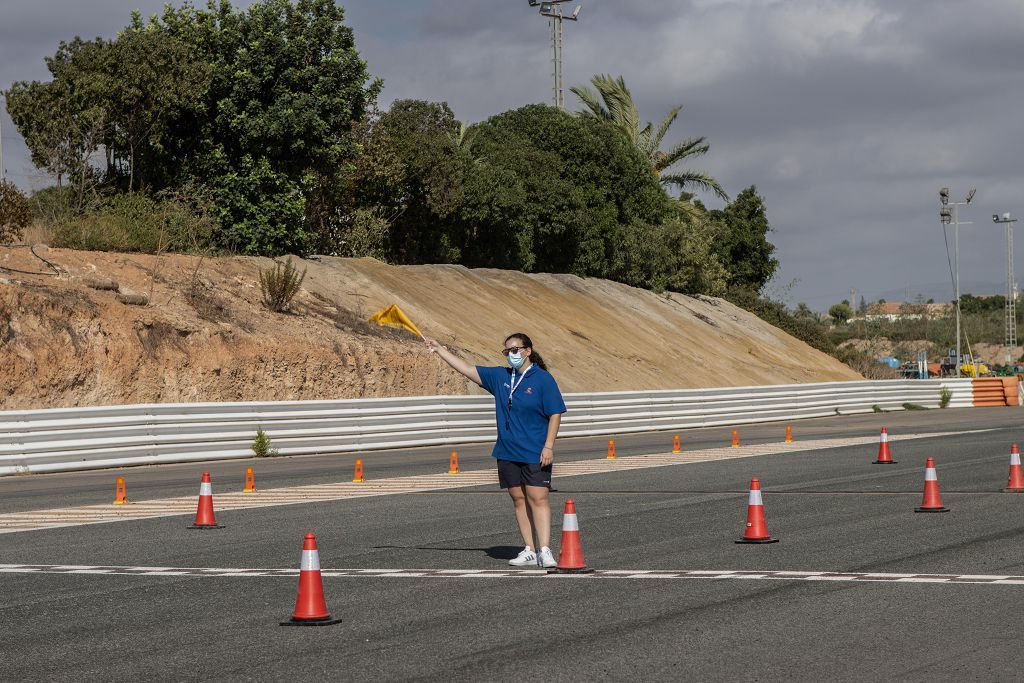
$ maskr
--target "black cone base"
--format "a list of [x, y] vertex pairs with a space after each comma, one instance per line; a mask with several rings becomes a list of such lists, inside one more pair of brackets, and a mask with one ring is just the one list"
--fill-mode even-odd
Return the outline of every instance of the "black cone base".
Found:
[[937, 508], [927, 508], [919, 507], [914, 510], [917, 513], [940, 513], [949, 512], [951, 509], [943, 507]]
[[764, 539], [739, 539], [734, 542], [740, 544], [766, 544], [775, 543], [779, 542], [779, 539], [769, 537]]
[[1004, 488], [1003, 487], [1002, 492], [1015, 493], [1024, 493], [1024, 489], [1018, 488]]
[[342, 618], [331, 619], [329, 616], [322, 619], [295, 619], [294, 617], [287, 621], [280, 622], [280, 626], [325, 626], [337, 624], [342, 622]]
[[193, 529], [221, 529], [226, 528], [222, 525], [200, 525], [192, 524], [186, 528]]
[[548, 574], [587, 574], [594, 573], [594, 569], [587, 567], [576, 569], [565, 569], [556, 567], [548, 569]]
[[876, 460], [871, 464], [897, 464], [898, 461], [892, 460], [884, 461], [880, 460]]

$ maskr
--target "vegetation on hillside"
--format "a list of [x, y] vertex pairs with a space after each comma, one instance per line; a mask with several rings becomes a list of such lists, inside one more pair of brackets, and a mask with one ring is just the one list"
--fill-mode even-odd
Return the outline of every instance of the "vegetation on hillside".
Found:
[[[144, 20], [137, 12], [115, 38], [63, 42], [47, 61], [52, 80], [14, 83], [6, 93], [9, 111], [37, 165], [56, 177], [58, 187], [38, 194], [35, 208], [60, 245], [93, 249], [222, 251], [253, 255], [307, 254], [367, 255], [396, 263], [440, 262], [606, 277], [640, 287], [717, 295], [736, 288], [756, 295], [776, 269], [763, 200], [752, 186], [721, 210], [706, 210], [689, 192], [706, 189], [725, 199], [727, 193], [711, 175], [682, 166], [711, 149], [704, 137], [691, 137], [666, 150], [660, 149], [683, 107], [675, 107], [656, 124], [641, 125], [640, 113], [622, 77], [596, 76], [590, 88], [575, 88], [583, 107], [575, 114], [536, 104], [497, 114], [472, 125], [459, 121], [446, 103], [398, 99], [384, 112], [375, 104], [382, 85], [356, 51], [355, 37], [334, 0], [261, 0], [238, 10], [225, 0], [215, 0], [202, 7], [168, 5], [160, 15]], [[206, 218], [201, 234], [181, 234], [188, 214]]]

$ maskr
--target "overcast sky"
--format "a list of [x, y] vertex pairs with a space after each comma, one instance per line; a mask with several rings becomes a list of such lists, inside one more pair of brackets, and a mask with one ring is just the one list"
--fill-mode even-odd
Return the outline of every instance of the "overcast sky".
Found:
[[[697, 135], [707, 135], [712, 151], [692, 165], [713, 173], [731, 195], [754, 183], [765, 197], [782, 268], [771, 288], [791, 304], [803, 300], [819, 311], [857, 290], [871, 299], [899, 299], [906, 290], [941, 300], [953, 297], [938, 211], [937, 189], [946, 184], [957, 198], [977, 186], [977, 197], [961, 216], [976, 223], [961, 230], [961, 276], [965, 291], [1001, 290], [1005, 272], [1004, 231], [991, 223], [991, 213], [1024, 214], [1024, 2], [1018, 0], [584, 0], [579, 23], [566, 23], [564, 75], [567, 85], [582, 84], [597, 72], [624, 76], [645, 119], [660, 119], [675, 103], [686, 105], [667, 142]], [[360, 50], [372, 72], [384, 78], [383, 105], [398, 97], [446, 100], [460, 119], [473, 121], [532, 102], [551, 102], [549, 28], [525, 0], [352, 0], [345, 5]], [[81, 0], [0, 0], [0, 89], [17, 80], [48, 78], [43, 60], [63, 38], [112, 36], [138, 7], [145, 15], [160, 10], [161, 0], [90, 0], [87, 10]], [[43, 184], [6, 113], [1, 118], [7, 174], [25, 188]], [[566, 94], [569, 108], [579, 106], [573, 95]], [[708, 206], [721, 206], [714, 197], [703, 197]]]

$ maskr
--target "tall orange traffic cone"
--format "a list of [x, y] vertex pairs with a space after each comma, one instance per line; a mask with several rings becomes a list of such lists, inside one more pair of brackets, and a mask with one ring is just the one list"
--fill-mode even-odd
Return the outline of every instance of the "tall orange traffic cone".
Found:
[[457, 451], [452, 450], [450, 457], [450, 461], [448, 474], [460, 474]]
[[123, 477], [117, 477], [115, 487], [115, 498], [113, 502], [114, 505], [119, 505], [130, 504], [127, 498], [125, 481]]
[[875, 464], [895, 464], [898, 462], [892, 459], [889, 445], [888, 434], [886, 428], [881, 427], [880, 442], [878, 454], [878, 459], [872, 463]]
[[251, 467], [247, 467], [245, 475], [245, 485], [244, 483], [243, 493], [253, 493], [257, 492], [255, 481], [254, 469]]
[[364, 480], [363, 464], [361, 459], [356, 459], [354, 469], [354, 477], [352, 481], [355, 483], [362, 483], [366, 480]]
[[672, 453], [681, 453], [681, 441], [678, 434], [673, 436], [673, 448]]
[[188, 528], [197, 529], [214, 529], [225, 528], [221, 525], [218, 525], [215, 519], [213, 507], [212, 490], [211, 478], [209, 472], [203, 472], [201, 482], [199, 500], [196, 517], [193, 524]]
[[749, 493], [747, 520], [743, 537], [735, 542], [739, 544], [764, 544], [778, 542], [778, 539], [772, 538], [769, 533], [767, 528], [764, 514], [760, 483], [759, 478], [752, 478]]
[[933, 458], [929, 457], [926, 460], [926, 466], [924, 492], [922, 506], [915, 508], [915, 512], [928, 513], [936, 513], [947, 512], [950, 510], [943, 506], [941, 499], [937, 477]]
[[579, 528], [574, 501], [570, 498], [565, 504], [562, 526], [562, 533], [559, 559], [556, 567], [549, 573], [590, 573], [594, 571], [585, 565], [582, 549]]
[[732, 430], [732, 441], [731, 448], [738, 448], [740, 445], [738, 430]]
[[1024, 493], [1024, 473], [1022, 470], [1018, 446], [1015, 442], [1011, 447], [1009, 473], [1007, 487], [1002, 490], [1005, 492]]
[[295, 611], [289, 621], [279, 623], [284, 626], [322, 626], [340, 623], [342, 619], [331, 619], [324, 597], [318, 550], [315, 536], [312, 532], [305, 535], [300, 565], [299, 585]]
[[608, 444], [607, 459], [615, 459], [617, 458], [614, 440], [609, 440]]
[[787, 443], [793, 443], [792, 427], [789, 425], [786, 426], [785, 441]]

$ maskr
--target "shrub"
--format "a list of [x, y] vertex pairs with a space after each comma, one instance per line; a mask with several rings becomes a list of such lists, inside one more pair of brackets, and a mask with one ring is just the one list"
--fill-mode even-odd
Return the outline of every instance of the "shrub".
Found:
[[903, 408], [908, 411], [912, 411], [927, 410], [927, 408], [921, 405], [907, 402], [902, 404]]
[[0, 243], [12, 242], [21, 238], [25, 229], [33, 220], [33, 212], [28, 198], [13, 183], [0, 179]]
[[882, 408], [877, 404], [873, 404], [875, 405], [872, 405], [872, 411], [875, 413], [880, 413], [884, 412]]
[[271, 440], [263, 431], [261, 427], [258, 427], [256, 435], [251, 445], [251, 447], [256, 457], [275, 457], [279, 455], [279, 451], [275, 449], [271, 449]]
[[944, 409], [948, 407], [952, 397], [952, 391], [947, 387], [941, 387], [939, 394], [939, 407]]
[[188, 252], [206, 248], [211, 240], [214, 227], [213, 221], [196, 212], [187, 202], [179, 198], [156, 198], [140, 193], [122, 193], [102, 199], [79, 215], [64, 215], [59, 218], [54, 233], [54, 246], [86, 250], [154, 253], [169, 251]]
[[260, 270], [260, 285], [264, 303], [270, 311], [279, 312], [287, 311], [295, 295], [299, 290], [306, 274], [305, 268], [300, 275], [289, 257], [284, 265], [276, 263], [273, 269], [266, 271]]

